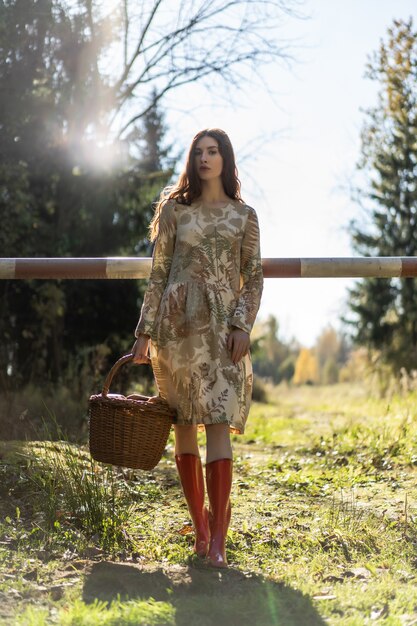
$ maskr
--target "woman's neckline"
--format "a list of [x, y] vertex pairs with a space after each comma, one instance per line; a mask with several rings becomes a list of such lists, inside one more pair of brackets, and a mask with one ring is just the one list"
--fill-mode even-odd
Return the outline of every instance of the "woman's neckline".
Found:
[[233, 206], [235, 202], [231, 199], [230, 199], [220, 205], [214, 206], [213, 205], [213, 204], [208, 203], [201, 200], [197, 200], [193, 203], [197, 206], [201, 206], [203, 208], [217, 210], [226, 208], [231, 205]]

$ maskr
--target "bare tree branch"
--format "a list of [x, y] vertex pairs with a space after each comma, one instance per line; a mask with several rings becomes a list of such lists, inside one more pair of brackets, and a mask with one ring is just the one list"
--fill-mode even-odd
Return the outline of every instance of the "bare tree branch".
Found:
[[[118, 132], [119, 139], [167, 93], [189, 83], [205, 81], [210, 77], [218, 77], [228, 89], [240, 90], [249, 76], [254, 76], [255, 80], [262, 80], [262, 67], [269, 63], [291, 62], [291, 43], [284, 38], [281, 31], [284, 21], [290, 17], [302, 17], [296, 10], [303, 5], [304, 0], [182, 0], [175, 2], [171, 0], [143, 0], [139, 3], [123, 0], [119, 13], [121, 71], [108, 85], [110, 107], [107, 113], [110, 128], [116, 128], [116, 121], [121, 128]], [[91, 11], [94, 4], [89, 0], [84, 0]], [[132, 104], [136, 108], [132, 115]]]
[[[130, 61], [126, 64], [123, 72], [118, 84], [122, 85], [128, 76], [133, 64], [138, 56], [141, 52], [142, 45], [145, 39], [154, 19], [159, 8], [163, 1], [164, 0], [156, 0], [152, 8], [148, 19], [140, 35], [139, 40], [137, 44], [136, 49]], [[126, 1], [126, 9], [127, 7], [127, 0]]]
[[128, 49], [128, 45], [129, 31], [130, 21], [128, 11], [128, 0], [123, 0], [123, 18], [124, 26], [123, 49], [123, 63], [125, 68], [127, 65]]

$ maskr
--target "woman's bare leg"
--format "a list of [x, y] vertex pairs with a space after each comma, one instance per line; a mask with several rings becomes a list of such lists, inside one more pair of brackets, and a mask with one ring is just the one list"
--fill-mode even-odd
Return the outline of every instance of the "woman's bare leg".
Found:
[[233, 456], [230, 438], [230, 430], [228, 424], [214, 424], [212, 425], [206, 425], [206, 437], [207, 441], [206, 452], [206, 464], [219, 459], [232, 459]]
[[175, 455], [186, 454], [193, 454], [199, 457], [200, 453], [197, 440], [197, 425], [174, 425], [175, 441]]

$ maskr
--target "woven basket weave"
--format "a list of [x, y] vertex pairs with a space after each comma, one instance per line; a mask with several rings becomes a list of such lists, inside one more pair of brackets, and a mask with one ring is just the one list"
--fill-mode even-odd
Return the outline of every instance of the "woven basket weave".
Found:
[[111, 369], [105, 380], [101, 394], [91, 396], [89, 400], [89, 440], [90, 452], [93, 458], [99, 461], [117, 466], [147, 470], [153, 469], [159, 462], [166, 446], [171, 426], [175, 420], [175, 414], [163, 398], [157, 397], [151, 398], [134, 394], [126, 397], [122, 395], [108, 393], [113, 377], [122, 365], [133, 360], [133, 354], [127, 354], [118, 360]]

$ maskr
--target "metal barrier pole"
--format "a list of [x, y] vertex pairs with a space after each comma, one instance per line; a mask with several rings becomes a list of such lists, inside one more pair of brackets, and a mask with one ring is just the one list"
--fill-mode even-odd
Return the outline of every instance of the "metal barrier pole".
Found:
[[[61, 257], [59, 258], [0, 258], [0, 279], [145, 279], [149, 277], [152, 259], [148, 257], [123, 257], [81, 258]], [[417, 277], [417, 257], [342, 257], [316, 258], [264, 258], [262, 261], [264, 276], [268, 278], [296, 278], [377, 277], [383, 278], [400, 277]]]

